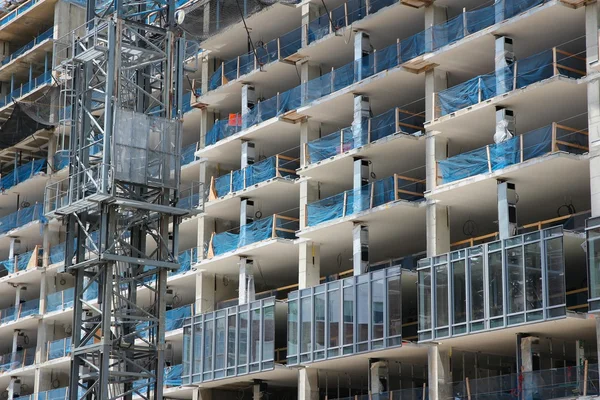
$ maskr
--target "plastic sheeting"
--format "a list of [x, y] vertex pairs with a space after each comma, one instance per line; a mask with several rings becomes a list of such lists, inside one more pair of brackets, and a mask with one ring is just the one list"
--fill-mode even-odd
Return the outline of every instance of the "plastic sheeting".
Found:
[[43, 204], [36, 204], [27, 208], [23, 208], [16, 212], [0, 218], [0, 234], [6, 233], [12, 230], [25, 225], [29, 223], [34, 221], [39, 220], [44, 223], [48, 222], [47, 221], [43, 214]]
[[72, 308], [74, 305], [74, 288], [70, 288], [65, 290], [53, 293], [47, 296], [46, 311], [48, 313], [61, 310], [64, 310], [68, 308]]
[[[307, 222], [308, 226], [314, 226], [322, 223], [370, 209], [399, 199], [409, 201], [415, 201], [422, 200], [425, 187], [424, 182], [417, 182], [397, 176], [398, 181], [396, 186], [394, 183], [394, 175], [374, 182], [355, 190], [351, 189], [336, 195], [311, 203], [307, 205]], [[399, 190], [399, 194], [394, 193], [396, 188]], [[413, 193], [404, 193], [401, 191], [407, 191]]]
[[[520, 136], [516, 136], [509, 140], [498, 144], [494, 144], [458, 155], [438, 162], [438, 170], [443, 184], [460, 180], [469, 177], [493, 171], [499, 170], [508, 166], [521, 162], [521, 158], [525, 161], [552, 152], [552, 125], [550, 125], [524, 134]], [[521, 140], [523, 140], [523, 154], [521, 154]], [[574, 142], [580, 139], [573, 137]], [[489, 149], [489, 160], [488, 157], [488, 147]]]
[[169, 276], [179, 275], [190, 270], [192, 265], [198, 261], [198, 250], [195, 246], [194, 248], [181, 252], [178, 256], [178, 263], [180, 264], [180, 268], [175, 271], [169, 272]]
[[69, 165], [70, 157], [70, 151], [68, 150], [61, 150], [56, 152], [53, 158], [54, 167], [54, 171], [58, 171], [68, 166]]
[[308, 152], [310, 163], [318, 162], [349, 150], [353, 149], [353, 142], [354, 144], [352, 128], [345, 128], [341, 130], [312, 141], [307, 144]]
[[33, 299], [35, 300], [31, 300], [21, 303], [19, 309], [19, 313], [18, 318], [24, 318], [31, 315], [38, 314], [39, 314], [39, 299]]
[[205, 141], [206, 146], [212, 145], [219, 141], [231, 136], [241, 131], [242, 126], [230, 124], [230, 120], [217, 120], [214, 124], [210, 131], [206, 134]]
[[46, 159], [38, 159], [40, 160], [35, 160], [21, 166], [6, 174], [2, 174], [2, 178], [0, 180], [0, 191], [7, 190], [20, 183], [34, 176], [42, 171], [46, 164]]
[[[273, 236], [287, 238], [293, 238], [295, 235], [273, 229], [273, 220], [274, 216], [270, 216], [265, 218], [257, 220], [240, 228], [239, 233], [224, 232], [214, 235], [212, 239], [212, 247], [214, 255], [218, 255], [226, 253], [251, 244], [272, 238]], [[277, 228], [291, 221], [284, 220], [277, 218]], [[298, 228], [286, 228], [291, 229], [295, 230]]]
[[[167, 332], [182, 328], [184, 324], [185, 319], [192, 317], [192, 305], [188, 305], [167, 311], [165, 317], [165, 331]], [[136, 329], [143, 329], [148, 327], [150, 325], [146, 322], [143, 322], [136, 325]], [[149, 334], [149, 328], [141, 332], [139, 336], [143, 338], [147, 338]]]
[[52, 360], [64, 357], [71, 353], [71, 337], [66, 338], [48, 342], [48, 360]]
[[183, 166], [191, 163], [195, 161], [196, 159], [195, 153], [197, 149], [198, 145], [198, 143], [193, 143], [183, 148], [181, 152], [181, 166]]
[[[63, 242], [50, 248], [50, 252], [49, 256], [50, 264], [54, 264], [64, 262], [65, 260], [65, 256], [66, 244], [67, 243]], [[74, 245], [74, 249], [76, 246], [76, 240], [75, 238]]]
[[176, 365], [165, 367], [164, 384], [169, 387], [176, 387], [182, 385], [182, 380], [183, 364], [178, 364], [180, 365]]

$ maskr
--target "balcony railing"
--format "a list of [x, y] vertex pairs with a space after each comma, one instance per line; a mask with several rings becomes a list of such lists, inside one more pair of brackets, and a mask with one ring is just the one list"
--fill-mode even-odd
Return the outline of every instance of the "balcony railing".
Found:
[[299, 220], [295, 218], [276, 214], [265, 218], [260, 219], [239, 228], [239, 233], [224, 232], [218, 234], [214, 233], [211, 237], [207, 252], [207, 258], [211, 258], [243, 247], [251, 244], [275, 238], [292, 239], [296, 238], [295, 233], [299, 228]]
[[195, 153], [198, 149], [198, 144], [197, 142], [189, 145], [181, 149], [181, 166], [183, 166], [191, 163], [195, 161], [196, 159]]
[[14, 90], [6, 96], [0, 100], [0, 107], [6, 106], [12, 103], [14, 99], [20, 98], [39, 87], [45, 84], [51, 83], [52, 79], [52, 71], [46, 71], [46, 72], [26, 83], [22, 84], [19, 88]]
[[54, 27], [52, 27], [32, 40], [32, 41], [15, 51], [11, 54], [3, 59], [0, 64], [2, 66], [3, 66], [9, 63], [26, 52], [30, 50], [44, 41], [53, 37], [54, 31]]
[[11, 11], [11, 12], [0, 19], [0, 27], [5, 25], [25, 12], [38, 3], [43, 0], [29, 0], [21, 5], [17, 8]]
[[[183, 328], [185, 320], [193, 315], [193, 305], [186, 305], [181, 307], [167, 311], [165, 318], [165, 331], [168, 332]], [[151, 326], [145, 322], [144, 322], [137, 325], [137, 329], [141, 331], [140, 338], [147, 338], [149, 334], [150, 329], [147, 327]]]
[[69, 356], [71, 352], [71, 337], [67, 337], [65, 338], [53, 341], [49, 341], [47, 344], [47, 349], [46, 360], [48, 361]]
[[531, 159], [558, 152], [565, 152], [579, 154], [588, 152], [588, 132], [553, 123], [547, 126], [512, 138], [504, 142], [487, 146], [451, 157], [445, 160], [438, 161], [438, 183], [444, 184], [464, 179], [473, 176], [496, 171]]
[[401, 267], [391, 267], [359, 276], [355, 276], [290, 293], [288, 297], [288, 333], [287, 356], [289, 365], [303, 364], [336, 357], [400, 346], [402, 341], [401, 278]]
[[419, 260], [418, 277], [419, 325], [419, 341], [427, 341], [494, 329], [564, 317], [566, 313], [566, 289], [562, 226], [525, 234], [507, 239], [456, 251], [436, 257]]
[[234, 171], [216, 178], [212, 177], [209, 195], [209, 200], [213, 200], [231, 193], [239, 191], [274, 178], [278, 178], [297, 179], [296, 171], [299, 167], [299, 162], [297, 158], [281, 155], [276, 155], [239, 170]]
[[32, 348], [21, 350], [14, 353], [10, 353], [0, 356], [0, 373], [5, 373], [17, 369], [33, 365], [35, 360], [35, 348], [36, 347]]
[[417, 114], [397, 108], [395, 108], [382, 114], [369, 119], [362, 127], [348, 127], [336, 132], [312, 141], [305, 144], [305, 164], [315, 163], [365, 145], [397, 133], [419, 136], [424, 133], [423, 123], [425, 122], [423, 114]]
[[183, 369], [182, 377], [184, 385], [194, 383], [206, 382], [224, 378], [244, 375], [273, 369], [275, 365], [275, 349], [279, 347], [275, 343], [286, 336], [276, 334], [276, 308], [286, 306], [272, 298], [267, 299], [195, 316], [188, 320], [184, 328]]
[[269, 63], [285, 59], [296, 53], [302, 46], [302, 28], [298, 28], [261, 46], [257, 46], [254, 50], [238, 57], [222, 63], [216, 71], [211, 75], [209, 83], [209, 90], [213, 90], [229, 82], [260, 68]]
[[18, 184], [25, 181], [30, 178], [42, 172], [46, 164], [46, 159], [38, 159], [40, 160], [35, 160], [18, 167], [12, 171], [6, 174], [2, 174], [2, 178], [0, 180], [0, 191], [4, 191], [9, 189]]
[[[249, 113], [242, 115], [242, 123], [225, 120], [217, 121], [206, 137], [206, 146], [212, 145], [243, 130], [260, 123], [295, 110], [380, 72], [405, 64], [416, 58], [467, 36], [547, 2], [549, 0], [500, 0], [496, 4], [480, 9], [468, 12], [442, 24], [440, 24], [402, 40], [385, 48], [376, 50], [359, 60], [349, 63], [326, 74], [262, 102], [259, 101]], [[566, 65], [561, 59], [562, 71], [566, 71], [565, 66], [574, 70], [569, 73], [579, 73], [580, 68], [572, 65], [570, 60]], [[523, 76], [522, 82], [527, 81], [530, 77]]]
[[53, 293], [47, 296], [46, 307], [46, 312], [48, 313], [58, 311], [63, 311], [72, 308], [74, 305], [74, 288], [71, 288], [64, 290]]
[[401, 200], [408, 201], [420, 201], [424, 199], [425, 181], [395, 174], [391, 177], [385, 178], [365, 185], [358, 190], [351, 189], [339, 194], [306, 205], [306, 226], [314, 226], [325, 222], [355, 214], [385, 204]]
[[577, 79], [586, 75], [586, 57], [566, 52], [557, 48], [553, 48], [518, 61], [507, 67], [489, 74], [479, 76], [453, 87], [440, 92], [435, 95], [434, 111], [436, 118], [441, 117], [501, 95], [556, 76], [560, 76]]
[[37, 314], [39, 314], [39, 299], [34, 299], [22, 303], [17, 306], [13, 306], [6, 309], [0, 310], [0, 325], [12, 322], [25, 317]]
[[17, 272], [23, 271], [29, 268], [35, 268], [41, 266], [42, 252], [42, 246], [35, 246], [34, 250], [29, 251], [18, 255], [13, 259], [11, 259], [0, 262], [0, 276], [5, 276]]
[[35, 205], [21, 209], [16, 212], [0, 218], [0, 234], [4, 234], [10, 231], [23, 226], [34, 221], [40, 220], [45, 221], [45, 218], [43, 212], [43, 204], [35, 204]]

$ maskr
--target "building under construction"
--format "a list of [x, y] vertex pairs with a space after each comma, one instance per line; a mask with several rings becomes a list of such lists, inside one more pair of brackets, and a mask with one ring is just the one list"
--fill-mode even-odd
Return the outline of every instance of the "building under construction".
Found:
[[591, 399], [600, 396], [600, 187], [600, 6], [593, 0], [261, 0], [146, 1], [9, 0], [0, 9], [0, 260], [0, 398], [38, 400], [78, 399], [301, 400], [514, 400]]

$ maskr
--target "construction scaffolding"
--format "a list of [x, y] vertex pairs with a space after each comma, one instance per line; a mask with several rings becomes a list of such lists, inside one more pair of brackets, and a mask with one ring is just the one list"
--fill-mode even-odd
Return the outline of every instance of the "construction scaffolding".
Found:
[[[49, 183], [46, 188], [45, 213], [49, 216], [63, 217], [67, 230], [64, 254], [73, 255], [65, 258], [65, 269], [75, 276], [73, 325], [81, 329], [73, 329], [69, 399], [130, 399], [134, 396], [161, 400], [164, 383], [164, 363], [167, 274], [178, 269], [178, 225], [187, 210], [177, 207], [180, 176], [183, 92], [182, 88], [186, 40], [174, 30], [175, 1], [131, 2], [127, 1], [101, 2], [90, 0], [87, 5], [87, 23], [56, 41], [54, 52], [55, 76], [60, 83], [59, 118], [59, 134], [65, 143], [69, 142], [69, 175], [67, 179]], [[149, 304], [137, 300], [137, 290], [143, 286], [152, 293]], [[90, 300], [89, 291], [97, 291], [98, 305]]]

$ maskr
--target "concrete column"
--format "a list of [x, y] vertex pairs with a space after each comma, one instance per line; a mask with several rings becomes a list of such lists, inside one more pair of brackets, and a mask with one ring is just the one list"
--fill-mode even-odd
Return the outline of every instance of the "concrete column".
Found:
[[[16, 256], [20, 253], [21, 243], [19, 238], [11, 237], [10, 240], [9, 255], [9, 259], [14, 261]], [[16, 264], [15, 266], [15, 271], [16, 269]]]
[[426, 121], [431, 121], [436, 118], [437, 114], [436, 113], [435, 94], [448, 88], [446, 72], [438, 68], [434, 68], [434, 69], [427, 71], [425, 77], [425, 116]]
[[192, 396], [192, 400], [213, 400], [212, 390], [210, 389], [198, 389], [193, 392]]
[[250, 165], [254, 164], [256, 160], [256, 147], [254, 142], [246, 141], [242, 141], [241, 148], [241, 169], [245, 168]]
[[22, 291], [26, 291], [27, 289], [28, 288], [24, 285], [20, 284], [16, 287], [15, 303], [15, 307], [18, 309], [20, 303], [23, 296], [22, 295]]
[[532, 400], [535, 392], [534, 387], [535, 383], [533, 378], [530, 373], [533, 371], [533, 345], [539, 341], [539, 338], [532, 336], [524, 336], [521, 334], [517, 334], [517, 369], [519, 373], [523, 373], [523, 391], [521, 399], [526, 400]]
[[200, 59], [201, 81], [201, 93], [204, 94], [208, 93], [210, 89], [210, 79], [212, 75], [215, 71], [214, 67], [218, 60], [209, 57], [209, 55], [205, 55]]
[[42, 239], [42, 248], [43, 252], [42, 257], [42, 267], [47, 268], [50, 264], [49, 260], [50, 252], [51, 247], [52, 247], [50, 238], [51, 234], [48, 224], [44, 224], [42, 230], [43, 228]]
[[254, 275], [253, 260], [245, 257], [240, 257], [239, 270], [239, 304], [241, 305], [249, 303], [255, 301], [255, 292]]
[[21, 382], [19, 378], [17, 377], [11, 377], [11, 379], [8, 388], [8, 399], [11, 400], [20, 397], [21, 391]]
[[369, 97], [362, 95], [354, 95], [354, 111], [352, 129], [353, 133], [354, 145], [355, 148], [363, 146], [368, 143], [368, 122], [371, 115], [371, 109]]
[[242, 198], [240, 204], [240, 227], [244, 226], [253, 222], [255, 213], [254, 204], [253, 200], [246, 198]]
[[428, 348], [428, 376], [429, 398], [431, 400], [446, 400], [452, 397], [452, 389], [451, 384], [452, 380], [450, 364], [450, 351], [441, 351], [438, 345], [433, 345]]
[[517, 200], [516, 187], [514, 183], [503, 181], [498, 181], [497, 187], [498, 205], [498, 214], [499, 236], [503, 240], [516, 235], [517, 231], [517, 207], [516, 209]]
[[267, 385], [266, 383], [259, 380], [254, 380], [254, 383], [252, 387], [253, 391], [253, 400], [259, 400], [263, 399], [264, 395], [264, 394], [267, 390]]
[[47, 173], [51, 175], [54, 171], [54, 156], [56, 152], [56, 146], [57, 144], [55, 135], [54, 134], [50, 136], [48, 144], [48, 149], [47, 164], [48, 162]]
[[[211, 6], [210, 2], [206, 2], [203, 7], [203, 21], [202, 19], [203, 34], [207, 36], [210, 34], [211, 17], [211, 9], [210, 11]], [[219, 18], [218, 14], [218, 10], [216, 10], [217, 14], [215, 23], [217, 27], [219, 26], [220, 22], [218, 19]]]
[[310, 162], [307, 146], [308, 143], [319, 138], [320, 136], [320, 123], [312, 122], [308, 119], [301, 122], [300, 151], [300, 166], [304, 167], [311, 163]]
[[302, 43], [302, 47], [306, 47], [309, 43], [308, 32], [308, 24], [313, 20], [319, 17], [321, 14], [319, 7], [320, 6], [316, 3], [307, 2], [302, 4], [301, 8], [302, 14], [302, 24], [303, 28]]
[[[302, 85], [301, 87], [302, 105], [305, 105], [313, 99], [310, 95], [310, 91], [306, 83], [312, 80], [320, 77], [320, 65], [313, 63], [309, 61], [300, 61], [300, 77]], [[313, 3], [308, 3], [305, 5], [310, 5]]]
[[370, 188], [368, 185], [370, 180], [369, 165], [370, 163], [368, 159], [355, 158], [353, 164], [353, 189], [354, 195], [353, 210], [347, 210], [346, 213], [349, 214], [352, 212], [357, 213], [366, 210], [370, 207]]
[[389, 391], [389, 366], [388, 361], [384, 360], [379, 360], [375, 359], [373, 360], [369, 360], [370, 364], [370, 394], [376, 394], [385, 393]]
[[305, 367], [298, 370], [298, 400], [319, 400], [318, 375], [318, 370], [314, 368], [307, 368]]
[[437, 162], [448, 158], [448, 140], [444, 137], [436, 135], [432, 132], [427, 132], [426, 141], [426, 187], [427, 191], [434, 190], [438, 184], [437, 179], [438, 173]]
[[313, 242], [303, 242], [299, 244], [299, 280], [298, 278], [299, 289], [303, 289], [316, 286], [320, 283], [320, 245]]
[[202, 113], [201, 117], [200, 128], [200, 139], [199, 148], [203, 148], [206, 147], [206, 136], [209, 131], [213, 128], [216, 116], [215, 113], [206, 109], [202, 109], [200, 112]]
[[215, 275], [201, 270], [196, 276], [196, 283], [195, 312], [198, 314], [202, 314], [215, 310]]
[[0, 61], [2, 61], [6, 56], [10, 55], [10, 43], [6, 41], [0, 41]]
[[197, 246], [199, 247], [198, 256], [198, 261], [205, 259], [205, 252], [208, 248], [212, 233], [215, 231], [214, 226], [214, 221], [212, 218], [202, 215], [197, 218], [198, 229], [197, 230]]
[[449, 252], [450, 250], [450, 238], [449, 215], [449, 208], [435, 202], [430, 202], [427, 206], [426, 216], [427, 230], [427, 256], [431, 257]]
[[[600, 217], [600, 80], [596, 80], [587, 84], [588, 92], [588, 116], [590, 167], [591, 211], [592, 217]], [[599, 61], [599, 51], [598, 32], [600, 28], [600, 4], [595, 2], [586, 6], [586, 54], [588, 65]]]
[[364, 224], [355, 223], [353, 227], [353, 267], [354, 275], [357, 276], [367, 272], [369, 264], [369, 233], [368, 226]]
[[300, 218], [300, 229], [305, 229], [307, 226], [308, 217], [307, 214], [307, 205], [318, 200], [320, 198], [319, 191], [319, 183], [312, 180], [305, 180], [300, 183], [300, 208], [299, 212]]
[[[372, 47], [370, 41], [370, 37], [368, 33], [363, 31], [356, 31], [354, 39], [354, 60], [356, 61], [361, 60], [372, 52]], [[362, 68], [357, 68], [356, 75], [359, 81], [363, 79], [362, 72]]]
[[11, 362], [14, 363], [15, 361], [16, 353], [19, 349], [19, 335], [22, 331], [17, 329], [13, 331], [12, 345], [12, 349], [11, 351], [12, 355], [11, 358]]
[[505, 93], [513, 89], [513, 78], [512, 73], [507, 72], [506, 68], [513, 64], [515, 59], [513, 48], [513, 40], [507, 36], [496, 37], [495, 44], [495, 61], [496, 81], [497, 93]]
[[58, 1], [55, 6], [54, 13], [54, 39], [58, 39], [61, 38], [70, 32], [80, 27], [85, 23], [86, 13], [86, 8], [67, 1]]
[[[256, 104], [257, 100], [256, 90], [255, 90], [254, 86], [249, 85], [245, 83], [242, 87], [241, 96], [242, 99], [241, 108], [242, 115], [245, 115], [250, 112]], [[243, 128], [247, 128], [249, 125], [248, 121], [243, 121]]]
[[425, 41], [425, 47], [428, 52], [433, 50], [433, 30], [429, 28], [435, 25], [445, 22], [447, 17], [446, 8], [434, 5], [431, 5], [425, 8], [425, 34], [426, 32]]

